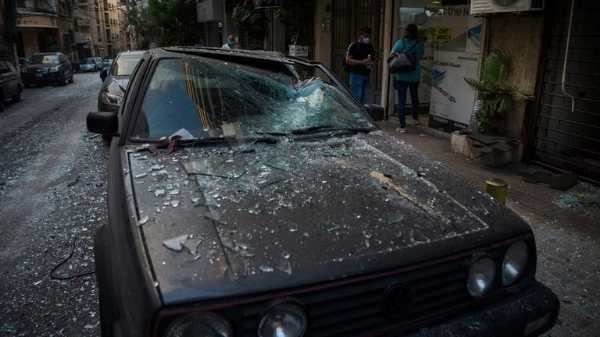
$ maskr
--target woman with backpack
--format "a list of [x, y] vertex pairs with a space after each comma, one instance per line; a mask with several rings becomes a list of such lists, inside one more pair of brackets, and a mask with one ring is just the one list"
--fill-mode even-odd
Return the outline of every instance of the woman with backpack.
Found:
[[418, 27], [414, 24], [409, 24], [405, 30], [405, 36], [394, 44], [388, 62], [390, 66], [390, 73], [392, 73], [394, 87], [397, 94], [395, 110], [398, 112], [400, 123], [400, 132], [406, 132], [406, 110], [407, 90], [410, 90], [411, 97], [412, 117], [418, 125], [418, 88], [421, 77], [421, 70], [420, 61], [424, 54], [424, 43], [418, 37]]

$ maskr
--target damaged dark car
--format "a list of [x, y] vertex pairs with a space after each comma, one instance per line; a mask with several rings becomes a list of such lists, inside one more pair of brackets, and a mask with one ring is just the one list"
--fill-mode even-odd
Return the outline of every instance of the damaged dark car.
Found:
[[197, 48], [165, 48], [146, 52], [132, 78], [122, 102], [122, 113], [89, 113], [88, 130], [114, 137], [110, 150], [108, 196], [109, 222], [98, 230], [95, 240], [96, 265], [103, 336], [199, 337], [404, 336], [537, 336], [555, 325], [559, 308], [557, 297], [536, 279], [536, 246], [531, 229], [522, 219], [452, 173], [441, 163], [428, 160], [407, 144], [380, 131], [370, 116], [376, 114], [377, 107], [362, 107], [355, 102], [341, 83], [323, 66], [303, 60], [247, 52]]

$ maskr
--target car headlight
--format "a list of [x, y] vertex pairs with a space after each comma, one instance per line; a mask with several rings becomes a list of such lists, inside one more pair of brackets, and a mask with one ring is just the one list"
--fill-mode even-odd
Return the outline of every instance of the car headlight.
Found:
[[303, 309], [299, 305], [288, 303], [274, 305], [265, 315], [260, 322], [258, 329], [258, 337], [301, 337], [305, 334], [307, 326], [307, 318]]
[[481, 258], [472, 264], [470, 268], [467, 283], [468, 292], [474, 297], [484, 297], [490, 290], [492, 288], [496, 273], [496, 264], [491, 258]]
[[118, 95], [115, 95], [105, 91], [106, 92], [103, 92], [101, 96], [103, 104], [104, 103], [110, 105], [120, 105], [121, 103], [122, 97]]
[[168, 327], [164, 337], [233, 337], [233, 331], [229, 323], [224, 318], [212, 313], [205, 313], [203, 314], [192, 314], [181, 317], [173, 321]]
[[502, 282], [504, 286], [508, 286], [514, 284], [524, 273], [527, 267], [529, 256], [528, 246], [525, 242], [520, 241], [511, 245], [505, 253], [502, 265]]
[[52, 72], [58, 72], [60, 68], [60, 66], [53, 66], [55, 67], [50, 67], [49, 71]]

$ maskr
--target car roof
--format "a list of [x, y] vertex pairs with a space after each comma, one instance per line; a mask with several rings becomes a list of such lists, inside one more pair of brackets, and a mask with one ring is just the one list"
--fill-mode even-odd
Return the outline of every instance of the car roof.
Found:
[[227, 60], [228, 59], [250, 59], [275, 62], [280, 63], [286, 63], [290, 64], [294, 61], [283, 54], [279, 52], [275, 52], [259, 50], [226, 49], [221, 48], [182, 46], [177, 46], [173, 47], [166, 47], [150, 50], [148, 51], [158, 57], [171, 53], [175, 53], [199, 56], [205, 56]]

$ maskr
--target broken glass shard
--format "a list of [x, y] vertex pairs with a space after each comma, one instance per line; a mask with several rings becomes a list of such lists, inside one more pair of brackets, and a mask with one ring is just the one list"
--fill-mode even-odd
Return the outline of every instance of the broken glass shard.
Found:
[[163, 189], [156, 189], [154, 192], [155, 197], [160, 197], [165, 195], [166, 193], [167, 192]]
[[180, 201], [178, 200], [171, 200], [170, 204], [171, 206], [176, 208], [180, 205]]
[[167, 248], [174, 251], [179, 252], [183, 250], [184, 245], [188, 238], [187, 234], [166, 240], [163, 241], [163, 245]]
[[145, 224], [149, 221], [149, 217], [147, 216], [142, 217], [139, 221], [138, 224], [140, 226], [146, 225]]
[[141, 173], [136, 175], [135, 176], [134, 178], [136, 179], [140, 179], [143, 178], [147, 176], [147, 173]]
[[274, 270], [274, 268], [266, 265], [262, 265], [258, 267], [261, 272], [268, 273], [273, 272]]

